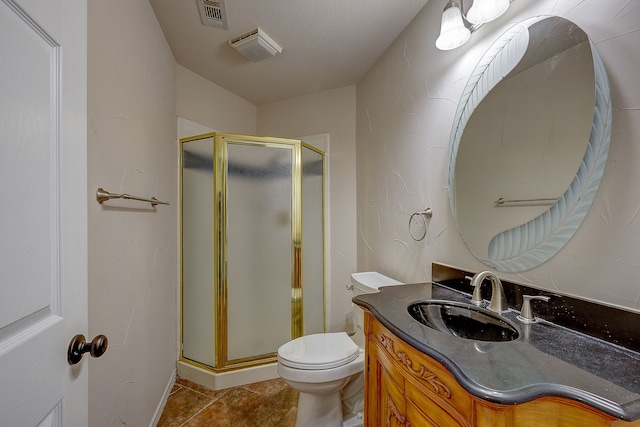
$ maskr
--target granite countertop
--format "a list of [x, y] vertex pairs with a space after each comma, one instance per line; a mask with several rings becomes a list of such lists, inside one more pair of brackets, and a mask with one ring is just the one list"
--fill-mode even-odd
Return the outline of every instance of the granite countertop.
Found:
[[543, 320], [527, 326], [516, 319], [519, 312], [512, 310], [502, 315], [517, 325], [520, 335], [515, 341], [499, 342], [486, 342], [460, 338], [426, 327], [408, 314], [407, 307], [414, 302], [427, 299], [448, 300], [468, 303], [472, 296], [434, 283], [423, 283], [382, 288], [379, 293], [361, 295], [353, 298], [353, 302], [368, 309], [378, 321], [410, 345], [442, 363], [468, 392], [480, 398], [502, 404], [518, 404], [544, 396], [561, 396], [585, 403], [615, 417], [628, 421], [640, 420], [640, 353]]

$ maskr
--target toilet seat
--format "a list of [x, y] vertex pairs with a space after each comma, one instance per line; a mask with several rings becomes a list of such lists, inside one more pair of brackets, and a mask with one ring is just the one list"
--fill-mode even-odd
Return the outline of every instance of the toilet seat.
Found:
[[360, 350], [357, 345], [353, 342], [345, 332], [339, 332], [337, 333], [323, 333], [304, 336], [293, 340], [281, 346], [278, 350], [278, 358], [281, 364], [292, 368], [308, 370], [320, 370], [336, 368], [347, 364], [353, 361], [358, 357]]

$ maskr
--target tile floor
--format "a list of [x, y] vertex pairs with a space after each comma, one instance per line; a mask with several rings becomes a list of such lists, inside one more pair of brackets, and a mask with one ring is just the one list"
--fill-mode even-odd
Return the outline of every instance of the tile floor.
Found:
[[237, 427], [294, 427], [296, 418], [298, 394], [279, 378], [262, 382], [215, 391], [211, 390], [182, 378], [178, 378], [173, 388], [157, 427], [218, 427], [232, 426]]

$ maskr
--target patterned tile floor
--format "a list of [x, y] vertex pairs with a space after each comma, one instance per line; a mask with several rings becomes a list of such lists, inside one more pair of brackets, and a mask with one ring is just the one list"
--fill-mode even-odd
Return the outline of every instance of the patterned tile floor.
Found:
[[279, 378], [263, 382], [214, 391], [184, 379], [178, 378], [173, 388], [157, 427], [193, 427], [197, 426], [220, 427], [232, 426], [237, 427], [294, 427], [296, 418], [298, 394]]

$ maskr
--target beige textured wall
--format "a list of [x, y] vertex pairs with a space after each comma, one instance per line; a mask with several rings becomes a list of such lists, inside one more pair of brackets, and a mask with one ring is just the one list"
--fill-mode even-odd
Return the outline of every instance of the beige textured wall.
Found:
[[[448, 156], [450, 131], [459, 98], [471, 71], [495, 38], [517, 22], [537, 15], [558, 15], [573, 21], [585, 31], [595, 43], [609, 75], [613, 105], [613, 127], [610, 152], [603, 180], [595, 202], [580, 229], [560, 253], [540, 267], [518, 274], [500, 274], [501, 277], [543, 288], [640, 311], [640, 289], [637, 284], [640, 271], [640, 192], [638, 188], [640, 169], [640, 152], [637, 148], [640, 132], [640, 97], [637, 75], [640, 63], [640, 0], [601, 0], [539, 0], [514, 2], [505, 16], [475, 32], [469, 43], [460, 49], [446, 52], [436, 50], [434, 42], [438, 35], [442, 4], [430, 1], [357, 86], [358, 244], [358, 266], [360, 270], [374, 269], [403, 281], [423, 281], [430, 278], [432, 262], [440, 262], [476, 271], [487, 268], [471, 256], [460, 237], [451, 215], [448, 193]], [[407, 232], [409, 214], [428, 206], [434, 210], [426, 240], [414, 242]]]
[[[88, 4], [88, 183], [89, 333], [91, 337], [99, 333], [105, 333], [111, 342], [103, 358], [85, 361], [89, 366], [89, 418], [91, 426], [149, 426], [174, 371], [177, 351], [176, 329], [177, 235], [177, 175], [175, 62], [149, 3], [145, 0], [91, 0]], [[122, 192], [170, 201], [171, 205], [151, 208], [149, 204], [113, 201], [102, 206], [95, 202], [95, 189], [101, 186], [111, 192]]]
[[257, 107], [253, 104], [209, 81], [178, 64], [176, 68], [177, 114], [178, 116], [222, 132], [256, 135], [256, 123]]
[[289, 138], [325, 133], [330, 133], [329, 183], [330, 205], [330, 223], [331, 243], [329, 252], [330, 276], [330, 287], [327, 292], [327, 318], [329, 331], [344, 330], [345, 313], [351, 308], [350, 295], [346, 288], [350, 280], [350, 274], [356, 271], [356, 199], [355, 176], [355, 110], [356, 95], [355, 86], [348, 86], [263, 105], [258, 107], [258, 133], [263, 136], [275, 136]]

